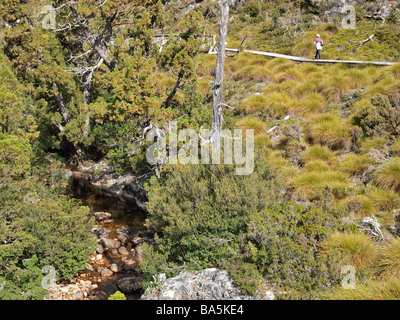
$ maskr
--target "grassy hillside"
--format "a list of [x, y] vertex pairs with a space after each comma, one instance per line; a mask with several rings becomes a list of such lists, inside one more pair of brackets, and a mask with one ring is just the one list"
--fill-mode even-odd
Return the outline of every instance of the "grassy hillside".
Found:
[[[398, 270], [394, 248], [397, 240], [397, 213], [399, 209], [400, 192], [399, 124], [398, 119], [400, 103], [400, 66], [378, 67], [369, 65], [351, 66], [345, 64], [317, 65], [306, 63], [299, 64], [283, 59], [273, 59], [242, 52], [226, 60], [224, 102], [232, 106], [234, 110], [226, 109], [224, 115], [227, 128], [254, 128], [257, 148], [266, 151], [264, 160], [278, 171], [284, 182], [286, 199], [306, 207], [313, 207], [329, 212], [341, 221], [353, 222], [354, 230], [331, 228], [318, 241], [317, 262], [309, 260], [292, 268], [298, 276], [296, 285], [281, 280], [289, 275], [273, 269], [260, 261], [264, 246], [246, 247], [244, 257], [227, 264], [237, 281], [249, 292], [254, 292], [263, 281], [281, 288], [282, 298], [292, 297], [334, 299], [365, 299], [398, 298], [395, 274]], [[380, 61], [399, 61], [399, 26], [391, 22], [383, 23], [360, 19], [355, 29], [342, 29], [339, 23], [327, 23], [316, 18], [317, 14], [303, 12], [292, 2], [286, 2], [276, 10], [271, 3], [251, 1], [233, 11], [229, 24], [228, 47], [237, 48], [245, 37], [244, 49], [261, 50], [311, 58], [315, 53], [313, 42], [317, 32], [324, 38], [323, 58]], [[211, 94], [215, 56], [204, 54], [197, 57], [198, 87], [204, 97]], [[323, 287], [304, 290], [307, 286], [300, 271], [303, 267], [319, 270], [318, 278], [329, 263], [324, 258], [336, 256], [333, 270], [327, 271], [331, 280]], [[358, 284], [355, 291], [341, 289], [339, 271], [346, 264], [355, 266]], [[376, 216], [384, 236], [371, 238], [358, 227], [362, 218]], [[210, 31], [217, 34], [217, 16], [210, 20]], [[284, 268], [294, 254], [289, 254], [281, 260], [280, 268]], [[373, 34], [373, 40], [360, 45], [362, 41]], [[315, 268], [314, 263], [322, 263]], [[299, 297], [295, 292], [302, 292]]]

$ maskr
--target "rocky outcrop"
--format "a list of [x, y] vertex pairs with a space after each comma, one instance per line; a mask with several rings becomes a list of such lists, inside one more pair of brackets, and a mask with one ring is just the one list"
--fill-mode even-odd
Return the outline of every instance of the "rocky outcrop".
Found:
[[[325, 6], [331, 9], [325, 12], [325, 15], [330, 23], [336, 18], [341, 17], [342, 15], [347, 13], [345, 9], [346, 5], [362, 5], [366, 2], [362, 0], [330, 0]], [[399, 2], [398, 0], [378, 0], [371, 3], [375, 9], [371, 13], [371, 15], [379, 12], [380, 17], [386, 18], [389, 16], [391, 11]]]
[[226, 270], [212, 268], [200, 271], [192, 272], [182, 272], [177, 276], [172, 278], [160, 280], [156, 286], [149, 287], [142, 296], [140, 300], [251, 300], [260, 299], [273, 300], [274, 298], [272, 291], [266, 291], [263, 295], [255, 297], [243, 295], [238, 287], [234, 283], [233, 279]]
[[131, 277], [120, 278], [117, 282], [117, 288], [123, 293], [127, 294], [131, 294], [136, 292], [142, 288], [141, 285], [141, 278], [136, 276], [129, 276]]
[[145, 208], [145, 203], [146, 199], [140, 194], [141, 188], [149, 179], [151, 175], [146, 175], [138, 177], [130, 173], [123, 175], [117, 175], [114, 170], [104, 161], [97, 163], [88, 162], [80, 164], [77, 170], [72, 171], [72, 176], [73, 178], [85, 181], [94, 187], [98, 188], [107, 194], [115, 196], [127, 201], [132, 201], [136, 203], [138, 207], [144, 210]]
[[95, 215], [94, 216], [97, 221], [101, 221], [106, 220], [111, 218], [111, 214], [107, 212], [97, 212], [93, 214]]
[[74, 283], [68, 284], [67, 285], [63, 284], [55, 284], [47, 291], [49, 291], [48, 295], [43, 300], [90, 300], [90, 295], [93, 290], [97, 289], [97, 284], [94, 284], [90, 281], [81, 280]]

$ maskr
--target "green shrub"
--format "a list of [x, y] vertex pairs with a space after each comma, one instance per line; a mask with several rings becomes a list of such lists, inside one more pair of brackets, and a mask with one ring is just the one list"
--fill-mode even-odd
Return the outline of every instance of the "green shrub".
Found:
[[31, 258], [25, 260], [18, 266], [14, 264], [8, 266], [6, 273], [4, 270], [0, 271], [0, 285], [4, 283], [4, 287], [0, 292], [0, 300], [40, 300], [47, 294], [47, 290], [43, 289], [42, 284], [43, 275], [40, 266], [39, 258], [34, 254]]
[[109, 296], [108, 300], [126, 300], [126, 296], [121, 292], [120, 291], [116, 291], [115, 293]]
[[337, 228], [337, 219], [331, 215], [314, 207], [307, 208], [288, 202], [273, 206], [269, 209], [252, 215], [248, 230], [248, 237], [251, 242], [248, 249], [249, 260], [254, 263], [267, 279], [277, 285], [298, 290], [311, 290], [317, 287], [327, 285], [329, 281], [330, 274], [327, 260], [317, 258], [316, 251], [317, 246], [327, 235], [329, 231]]
[[272, 202], [276, 201], [281, 197], [280, 193], [281, 187], [272, 169], [266, 163], [265, 159], [256, 156], [255, 163], [255, 171], [249, 176], [236, 176], [235, 167], [228, 165], [186, 165], [179, 169], [177, 168], [162, 180], [158, 182], [154, 177], [149, 184], [149, 200], [147, 205], [148, 213], [147, 226], [155, 229], [160, 236], [156, 249], [163, 254], [168, 256], [168, 262], [185, 263], [189, 267], [202, 268], [216, 265], [223, 259], [231, 256], [233, 250], [237, 250], [237, 236], [246, 230], [248, 220], [251, 213], [263, 210]]
[[397, 137], [400, 133], [400, 127], [399, 94], [391, 94], [387, 96], [379, 95], [372, 99], [371, 100], [371, 105], [363, 108], [360, 112], [361, 121], [360, 122], [362, 128], [367, 136], [392, 136]]
[[241, 289], [244, 294], [255, 295], [260, 288], [263, 282], [263, 278], [256, 265], [252, 263], [246, 261], [246, 259], [242, 257], [233, 257], [224, 264], [224, 268], [227, 270], [234, 280], [235, 282]]
[[24, 175], [29, 172], [31, 164], [31, 159], [33, 156], [32, 149], [28, 139], [7, 134], [0, 134], [0, 175], [3, 176], [20, 177]]
[[[88, 218], [89, 208], [78, 205], [76, 201], [68, 199], [64, 196], [53, 195], [47, 186], [33, 179], [24, 179], [17, 181], [3, 181], [0, 185], [0, 243], [5, 244], [0, 246], [0, 278], [5, 278], [11, 291], [18, 289], [22, 292], [26, 292], [26, 288], [30, 288], [26, 298], [33, 297], [37, 298], [42, 295], [40, 268], [46, 265], [54, 266], [58, 278], [71, 278], [77, 273], [83, 271], [91, 254], [95, 251], [95, 240], [91, 233], [94, 223], [92, 218]], [[29, 270], [32, 270], [32, 280], [28, 279]], [[21, 264], [21, 261], [33, 261], [27, 264]], [[5, 288], [5, 294], [10, 294]]]

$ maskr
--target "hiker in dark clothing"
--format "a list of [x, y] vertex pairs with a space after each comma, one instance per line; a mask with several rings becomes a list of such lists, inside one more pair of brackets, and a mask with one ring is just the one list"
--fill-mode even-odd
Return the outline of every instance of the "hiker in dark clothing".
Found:
[[317, 34], [317, 38], [315, 40], [314, 44], [316, 47], [316, 54], [314, 60], [317, 60], [317, 58], [322, 59], [321, 56], [321, 52], [323, 45], [323, 41], [320, 36], [321, 35]]

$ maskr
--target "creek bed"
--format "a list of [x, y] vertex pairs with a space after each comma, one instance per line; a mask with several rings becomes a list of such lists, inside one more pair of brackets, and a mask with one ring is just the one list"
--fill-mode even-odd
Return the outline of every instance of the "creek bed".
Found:
[[[107, 195], [101, 190], [93, 187], [85, 180], [74, 178], [71, 185], [71, 197], [77, 199], [84, 205], [90, 208], [91, 213], [100, 212], [107, 212], [111, 214], [112, 222], [106, 223], [99, 221], [96, 227], [102, 227], [110, 231], [109, 236], [111, 239], [116, 237], [116, 229], [123, 227], [127, 227], [131, 229], [133, 233], [146, 230], [144, 224], [146, 216], [144, 212], [133, 203], [129, 203], [113, 196]], [[86, 270], [78, 276], [78, 280], [90, 280], [93, 284], [97, 284], [98, 288], [93, 291], [90, 299], [102, 300], [106, 300], [109, 296], [117, 291], [117, 284], [118, 279], [136, 274], [135, 270], [127, 270], [123, 269], [119, 272], [114, 273], [113, 276], [103, 277], [97, 272], [97, 268], [105, 264], [98, 264], [96, 260], [92, 260], [88, 263], [93, 267], [93, 271]], [[122, 255], [118, 254], [112, 254], [104, 251], [103, 255], [106, 260], [106, 267], [113, 263], [121, 264]], [[126, 294], [127, 300], [134, 300], [139, 299], [141, 292], [133, 294]]]

